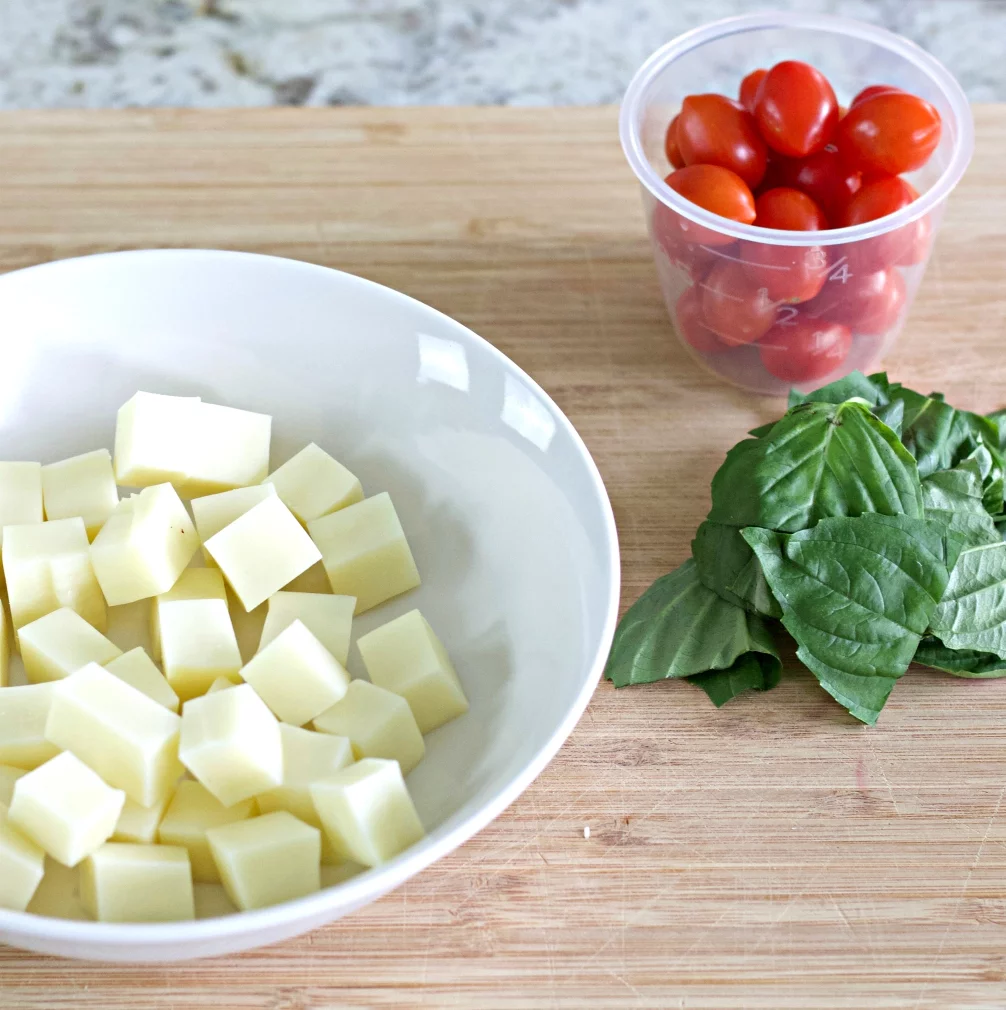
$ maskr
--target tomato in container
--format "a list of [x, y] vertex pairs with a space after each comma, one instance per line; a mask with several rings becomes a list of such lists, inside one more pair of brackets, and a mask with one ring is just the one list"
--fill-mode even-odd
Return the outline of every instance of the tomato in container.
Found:
[[705, 323], [728, 347], [755, 342], [767, 332], [775, 320], [777, 303], [770, 298], [762, 285], [750, 276], [744, 264], [724, 259], [714, 267], [701, 283], [701, 301]]
[[844, 364], [852, 345], [852, 333], [848, 326], [828, 320], [815, 319], [797, 311], [792, 318], [782, 318], [758, 343], [762, 364], [771, 375], [791, 383], [805, 383], [818, 381], [834, 372]]

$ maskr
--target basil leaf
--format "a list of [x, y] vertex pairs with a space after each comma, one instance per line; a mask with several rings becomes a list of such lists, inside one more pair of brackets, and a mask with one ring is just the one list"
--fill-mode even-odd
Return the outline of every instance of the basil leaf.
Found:
[[738, 526], [758, 526], [792, 533], [809, 527], [824, 518], [869, 513], [922, 517], [921, 489], [914, 460], [891, 429], [878, 420], [862, 402], [853, 400], [837, 404], [810, 402], [792, 408], [765, 438], [745, 440], [734, 447], [713, 479], [711, 521]]
[[904, 402], [899, 399], [886, 404], [874, 407], [873, 412], [876, 417], [890, 428], [900, 438], [902, 432], [904, 415]]
[[758, 560], [737, 527], [707, 521], [700, 525], [692, 544], [692, 554], [695, 561], [700, 581], [724, 599], [751, 612], [777, 618], [781, 615], [781, 609], [772, 594]]
[[996, 424], [999, 434], [999, 440], [998, 445], [1000, 453], [1006, 455], [1006, 407], [986, 415], [987, 420]]
[[1006, 676], [1006, 661], [993, 654], [969, 650], [950, 649], [936, 638], [924, 638], [921, 642], [914, 658], [916, 663], [944, 671], [958, 677], [974, 679], [993, 679]]
[[961, 463], [973, 463], [982, 481], [984, 506], [991, 515], [1002, 514], [1004, 499], [1004, 474], [1003, 461], [997, 450], [990, 446], [982, 436], [965, 443], [965, 447], [974, 446], [970, 454], [963, 459]]
[[762, 438], [770, 433], [778, 422], [776, 421], [772, 421], [750, 430], [747, 434], [755, 438]]
[[930, 629], [948, 648], [959, 650], [964, 649], [990, 653], [1006, 658], [1006, 551], [1006, 543], [1000, 542], [969, 548], [962, 551], [952, 572], [946, 591], [932, 617]]
[[[618, 687], [670, 678], [683, 678], [712, 671], [731, 671], [736, 677], [738, 686], [744, 676], [750, 680], [749, 655], [756, 652], [755, 661], [763, 666], [766, 686], [774, 686], [781, 666], [770, 635], [761, 619], [722, 599], [699, 581], [694, 561], [690, 559], [674, 571], [655, 581], [629, 609], [618, 626], [604, 675]], [[715, 690], [720, 697], [725, 691], [721, 680]]]
[[925, 518], [939, 524], [948, 531], [957, 534], [970, 546], [995, 542], [1001, 539], [992, 518], [986, 509], [983, 497], [982, 481], [975, 461], [967, 460], [954, 469], [938, 471], [921, 482]]
[[772, 655], [758, 652], [751, 652], [741, 657], [730, 669], [718, 670], [690, 676], [686, 679], [703, 690], [718, 709], [733, 698], [748, 690], [766, 691], [774, 687], [779, 683], [781, 672], [780, 665], [774, 661]]
[[807, 394], [791, 389], [789, 395], [789, 408], [807, 402], [823, 402], [837, 404], [853, 398], [861, 398], [874, 407], [888, 402], [888, 397], [886, 392], [887, 376], [883, 373], [868, 377], [859, 371], [853, 371], [844, 377]]
[[868, 724], [874, 724], [897, 679], [906, 672], [947, 584], [949, 564], [956, 551], [933, 523], [901, 516], [866, 515], [821, 520], [814, 528], [788, 535], [751, 527], [741, 532], [760, 560], [771, 589], [783, 608], [782, 622], [798, 644], [798, 657], [813, 671], [823, 687], [855, 717]]

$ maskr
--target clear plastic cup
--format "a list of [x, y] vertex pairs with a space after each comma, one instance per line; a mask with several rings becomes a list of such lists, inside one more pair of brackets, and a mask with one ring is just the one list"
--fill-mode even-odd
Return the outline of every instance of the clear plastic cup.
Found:
[[[936, 60], [911, 42], [882, 29], [840, 17], [779, 12], [728, 18], [688, 32], [652, 54], [631, 81], [621, 107], [620, 134], [626, 156], [639, 180], [661, 288], [672, 322], [685, 347], [705, 366], [731, 383], [760, 393], [780, 394], [791, 388], [811, 389], [857, 369], [867, 370], [885, 354], [899, 333], [924, 273], [948, 196], [965, 171], [973, 152], [973, 122], [967, 99], [954, 77]], [[942, 116], [941, 142], [924, 168], [905, 177], [921, 196], [895, 214], [857, 226], [813, 232], [781, 231], [740, 224], [706, 211], [677, 194], [663, 180], [673, 170], [663, 149], [667, 127], [688, 94], [717, 92], [734, 97], [745, 74], [789, 58], [811, 63], [828, 77], [842, 106], [868, 84], [891, 84], [931, 102]], [[772, 327], [756, 341], [728, 348], [707, 325], [707, 312], [731, 313], [726, 325], [760, 331], [770, 319]], [[819, 293], [808, 301], [794, 302], [789, 293], [801, 289], [801, 277], [825, 277]]]

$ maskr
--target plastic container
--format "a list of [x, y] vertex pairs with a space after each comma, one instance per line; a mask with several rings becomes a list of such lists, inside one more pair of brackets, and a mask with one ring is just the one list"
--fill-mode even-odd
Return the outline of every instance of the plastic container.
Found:
[[[840, 17], [771, 12], [724, 19], [684, 34], [652, 54], [632, 79], [621, 107], [620, 132], [623, 149], [640, 182], [661, 287], [672, 322], [685, 346], [701, 364], [735, 385], [761, 393], [780, 394], [792, 387], [811, 389], [856, 369], [868, 369], [885, 354], [899, 333], [923, 276], [947, 198], [967, 167], [973, 151], [973, 124], [969, 105], [959, 84], [940, 63], [913, 43], [882, 29]], [[936, 107], [942, 118], [941, 142], [924, 168], [904, 177], [921, 193], [918, 199], [893, 215], [852, 227], [812, 232], [771, 230], [732, 222], [700, 208], [670, 189], [663, 179], [672, 171], [664, 152], [665, 131], [687, 94], [717, 92], [735, 97], [743, 76], [758, 67], [769, 67], [786, 58], [810, 62], [828, 77], [842, 106], [867, 84], [889, 83], [923, 98]], [[705, 311], [732, 312], [731, 327], [753, 314], [756, 329], [772, 313], [772, 328], [759, 341], [728, 349], [705, 324]], [[827, 277], [818, 296], [795, 305], [779, 298], [798, 271], [823, 271]], [[753, 281], [744, 263], [761, 262], [760, 277], [778, 278], [778, 282]], [[817, 371], [810, 375], [800, 353], [813, 347]]]

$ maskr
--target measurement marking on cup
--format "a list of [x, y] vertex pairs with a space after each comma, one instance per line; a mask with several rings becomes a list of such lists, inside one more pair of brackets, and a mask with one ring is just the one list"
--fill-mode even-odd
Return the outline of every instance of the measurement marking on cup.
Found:
[[797, 307], [787, 305], [778, 306], [777, 312], [776, 325], [784, 327], [795, 325], [795, 319], [799, 314]]
[[[715, 247], [700, 246], [698, 248], [719, 257], [736, 263], [745, 264], [749, 262], [740, 257], [733, 256], [719, 250]], [[792, 268], [787, 265], [781, 265], [757, 263], [759, 270], [764, 269], [788, 271]]]
[[733, 295], [727, 292], [713, 289], [703, 282], [698, 285], [702, 290], [715, 290], [716, 295], [725, 299], [737, 302], [744, 302], [744, 297]]
[[828, 281], [842, 280], [843, 286], [853, 275], [849, 269], [847, 256], [842, 256], [834, 265], [829, 272]]

